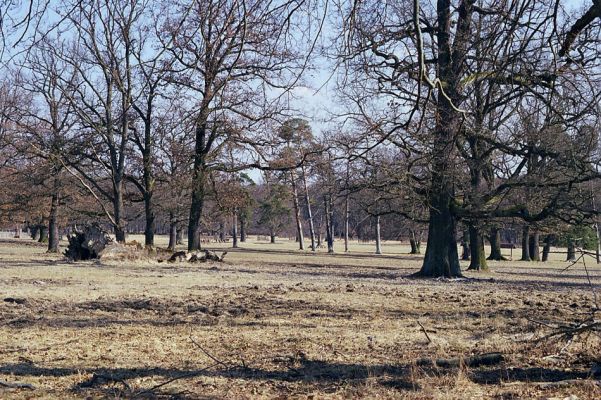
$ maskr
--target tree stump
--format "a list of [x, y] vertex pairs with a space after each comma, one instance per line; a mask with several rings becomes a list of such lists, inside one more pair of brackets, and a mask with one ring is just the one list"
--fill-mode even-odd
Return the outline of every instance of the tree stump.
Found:
[[64, 255], [71, 260], [76, 261], [82, 260], [97, 259], [106, 246], [112, 242], [112, 240], [106, 232], [97, 224], [92, 224], [84, 227], [82, 231], [76, 231], [68, 236], [69, 245], [65, 251]]

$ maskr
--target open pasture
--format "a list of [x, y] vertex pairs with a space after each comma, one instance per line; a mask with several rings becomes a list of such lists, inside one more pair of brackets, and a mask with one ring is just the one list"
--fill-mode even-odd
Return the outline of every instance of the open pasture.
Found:
[[[480, 399], [565, 398], [573, 395], [583, 399], [601, 398], [601, 389], [589, 377], [590, 369], [601, 353], [600, 339], [593, 335], [575, 340], [567, 347], [564, 341], [537, 340], [552, 331], [545, 324], [583, 320], [595, 304], [584, 266], [580, 263], [562, 272], [567, 265], [557, 253], [549, 263], [527, 263], [515, 261], [491, 262], [491, 273], [465, 273], [471, 279], [450, 281], [413, 279], [409, 276], [420, 268], [422, 256], [408, 255], [408, 246], [392, 242], [384, 243], [384, 256], [373, 256], [373, 244], [353, 244], [349, 254], [300, 253], [288, 239], [272, 245], [251, 239], [238, 250], [229, 249], [224, 263], [204, 264], [141, 262], [110, 263], [94, 262], [67, 263], [59, 256], [45, 254], [45, 247], [26, 239], [0, 240], [0, 382], [32, 384], [33, 388], [0, 388], [1, 399], [56, 398], [124, 398], [235, 399], [255, 398], [340, 399], [353, 398]], [[593, 285], [601, 284], [601, 270], [591, 260], [586, 265]], [[474, 362], [470, 357], [499, 352], [504, 359], [499, 362]], [[448, 364], [430, 365], [428, 359], [452, 360]], [[226, 248], [230, 245], [210, 243], [210, 249]], [[556, 386], [550, 382], [569, 381]]]

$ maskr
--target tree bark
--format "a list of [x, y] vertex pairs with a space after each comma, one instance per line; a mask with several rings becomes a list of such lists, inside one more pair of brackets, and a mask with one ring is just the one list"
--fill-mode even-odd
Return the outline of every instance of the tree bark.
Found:
[[314, 253], [316, 250], [316, 244], [314, 224], [312, 212], [308, 187], [306, 176], [305, 166], [303, 164], [301, 167], [302, 174], [302, 178], [304, 186], [305, 201], [306, 201], [308, 217], [309, 221], [309, 225], [311, 244], [311, 249]]
[[471, 261], [468, 270], [487, 271], [488, 269], [484, 248], [484, 244], [483, 237], [478, 227], [471, 225], [469, 228]]
[[469, 233], [469, 229], [468, 231], [467, 229], [463, 231], [462, 241], [461, 242], [462, 250], [462, 254], [461, 259], [465, 261], [470, 260], [470, 246]]
[[349, 222], [350, 218], [349, 201], [349, 197], [348, 194], [345, 198], [345, 212], [344, 233], [344, 244], [345, 252], [349, 252]]
[[191, 204], [189, 216], [188, 230], [187, 234], [188, 238], [188, 251], [200, 250], [201, 246], [200, 239], [200, 224], [205, 198], [205, 185], [207, 176], [205, 168], [206, 164], [205, 160], [207, 151], [206, 146], [207, 125], [206, 120], [207, 118], [205, 108], [201, 106], [201, 111], [195, 131], [195, 141], [194, 164], [192, 182]]
[[29, 227], [31, 239], [35, 241], [39, 241], [40, 235], [40, 225], [33, 225]]
[[409, 241], [410, 241], [411, 250], [410, 254], [421, 254], [421, 248], [420, 250], [421, 245], [421, 241], [416, 237], [414, 229], [410, 229], [410, 237]]
[[539, 233], [538, 231], [534, 231], [531, 235], [530, 233], [529, 242], [529, 251], [530, 259], [533, 261], [540, 261], [539, 240]]
[[299, 244], [299, 249], [304, 251], [304, 242], [302, 226], [298, 196], [296, 181], [294, 171], [290, 172], [291, 185], [292, 189], [293, 203], [295, 215], [296, 229], [296, 233]]
[[531, 261], [530, 257], [529, 246], [530, 227], [528, 225], [524, 225], [523, 227], [522, 234], [522, 252], [521, 261]]
[[375, 231], [376, 237], [376, 254], [380, 255], [381, 253], [382, 255], [381, 242], [381, 232], [380, 219], [380, 215], [376, 216], [376, 233]]
[[238, 226], [237, 219], [237, 214], [235, 211], [232, 216], [232, 248], [237, 248], [238, 246], [238, 237], [237, 224]]
[[246, 229], [247, 221], [245, 216], [240, 215], [240, 242], [244, 243], [247, 239], [247, 234]]
[[144, 193], [145, 220], [145, 232], [144, 230], [145, 238], [145, 246], [150, 247], [154, 247], [155, 216], [152, 201], [152, 193], [147, 192]]
[[551, 235], [547, 235], [544, 240], [544, 243], [542, 255], [542, 261], [544, 262], [548, 261], [549, 256], [551, 247], [552, 237]]
[[225, 223], [222, 219], [219, 224], [219, 239], [221, 242], [225, 241], [225, 235], [226, 237], [225, 228]]
[[567, 249], [567, 256], [566, 261], [576, 261], [576, 249], [574, 240], [570, 239], [569, 238]]
[[325, 215], [326, 231], [326, 235], [327, 249], [328, 253], [334, 253], [333, 242], [333, 233], [331, 215], [331, 203], [328, 195], [324, 195], [324, 207]]
[[59, 231], [58, 220], [60, 204], [60, 182], [57, 176], [56, 178], [55, 176], [53, 192], [51, 202], [51, 208], [50, 212], [49, 221], [48, 232], [49, 232], [47, 253], [59, 253]]
[[48, 243], [48, 227], [45, 225], [40, 225], [39, 230], [39, 237], [38, 242], [41, 243]]
[[172, 251], [175, 251], [176, 246], [177, 242], [177, 231], [178, 233], [177, 221], [173, 212], [171, 212], [170, 215], [169, 239], [168, 249]]
[[437, 45], [437, 65], [438, 77], [444, 84], [444, 94], [441, 88], [437, 89], [435, 116], [435, 126], [433, 132], [432, 173], [429, 191], [429, 217], [428, 240], [423, 265], [418, 275], [428, 277], [462, 277], [458, 255], [456, 237], [456, 217], [453, 213], [455, 156], [456, 152], [455, 139], [461, 127], [460, 113], [454, 108], [462, 102], [459, 90], [461, 77], [465, 68], [463, 60], [467, 50], [472, 11], [472, 2], [462, 2], [456, 26], [455, 40], [451, 44], [451, 0], [437, 0], [436, 47]]
[[599, 264], [601, 263], [601, 243], [599, 229], [599, 225], [595, 216], [595, 223], [593, 224], [593, 228], [595, 231], [595, 235], [597, 243], [596, 244], [595, 249], [596, 259], [596, 263]]
[[506, 258], [502, 256], [501, 249], [501, 244], [500, 231], [498, 227], [491, 227], [490, 232], [489, 240], [491, 247], [491, 252], [487, 260], [492, 260], [499, 261], [506, 260]]
[[117, 243], [125, 243], [126, 239], [125, 226], [123, 216], [124, 207], [123, 194], [123, 181], [120, 172], [114, 181], [113, 187], [113, 191], [114, 195], [113, 202], [114, 219], [113, 230]]
[[176, 237], [176, 244], [178, 245], [182, 245], [184, 244], [183, 237], [184, 239], [184, 235], [183, 228], [179, 227], [177, 228]]

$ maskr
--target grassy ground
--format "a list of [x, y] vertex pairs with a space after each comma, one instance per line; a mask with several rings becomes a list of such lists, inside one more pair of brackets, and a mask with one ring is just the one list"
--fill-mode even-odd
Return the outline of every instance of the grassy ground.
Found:
[[[36, 389], [0, 389], [1, 399], [50, 398], [178, 398], [182, 399], [245, 398], [297, 398], [301, 399], [344, 398], [474, 399], [566, 398], [572, 394], [582, 399], [601, 398], [601, 390], [588, 380], [563, 387], [546, 387], [539, 382], [587, 378], [591, 365], [601, 355], [601, 344], [596, 336], [578, 338], [565, 348], [565, 342], [536, 340], [551, 331], [535, 321], [548, 323], [577, 321], [590, 314], [594, 301], [582, 263], [562, 272], [567, 265], [558, 253], [550, 263], [491, 262], [491, 273], [466, 273], [472, 279], [453, 281], [411, 279], [409, 275], [419, 269], [422, 257], [407, 255], [408, 247], [397, 243], [384, 243], [385, 256], [373, 256], [373, 244], [352, 244], [351, 254], [312, 254], [295, 251], [295, 244], [287, 240], [273, 246], [252, 238], [242, 249], [228, 252], [225, 264], [202, 264], [142, 262], [108, 263], [91, 262], [67, 263], [61, 257], [44, 254], [44, 248], [25, 239], [0, 241], [0, 381], [29, 383]], [[505, 362], [487, 366], [434, 367], [419, 364], [417, 359], [464, 357], [492, 352], [502, 352]], [[589, 260], [587, 265], [594, 285], [601, 283], [601, 270]], [[209, 244], [212, 249], [229, 245]]]

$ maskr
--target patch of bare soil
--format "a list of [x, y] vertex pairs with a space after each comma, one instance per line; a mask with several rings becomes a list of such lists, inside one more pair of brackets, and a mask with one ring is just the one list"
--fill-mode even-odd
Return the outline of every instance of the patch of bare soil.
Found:
[[[300, 263], [292, 255], [287, 263], [278, 255], [236, 252], [235, 260], [214, 265], [138, 263], [104, 264], [68, 264], [44, 254], [42, 248], [0, 244], [0, 399], [48, 398], [66, 399], [93, 398], [186, 399], [279, 398], [318, 399], [376, 398], [443, 399], [601, 398], [601, 389], [590, 370], [601, 354], [601, 342], [595, 332], [574, 337], [572, 341], [540, 340], [558, 324], [576, 323], [594, 312], [594, 301], [585, 270], [577, 266], [563, 273], [564, 263], [492, 263], [492, 274], [471, 274], [469, 280], [414, 280], [408, 276], [419, 267], [419, 259], [399, 256], [373, 259], [359, 256], [354, 264], [349, 256]], [[594, 285], [601, 283], [601, 276], [596, 265], [589, 274]]]

